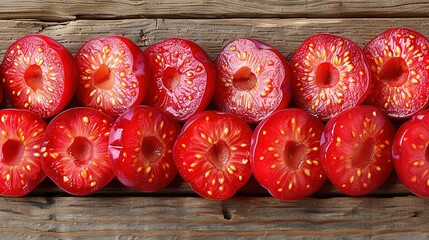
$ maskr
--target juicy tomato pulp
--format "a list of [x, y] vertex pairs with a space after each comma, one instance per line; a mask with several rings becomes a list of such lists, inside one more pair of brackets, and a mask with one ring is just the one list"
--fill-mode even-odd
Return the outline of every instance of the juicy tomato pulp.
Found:
[[261, 185], [268, 189], [272, 196], [282, 200], [288, 200], [301, 199], [309, 196], [317, 191], [324, 184], [326, 177], [322, 167], [319, 150], [320, 140], [324, 126], [322, 122], [301, 109], [293, 109], [291, 108], [278, 111], [269, 116], [260, 123], [255, 130], [252, 137], [251, 152], [251, 162], [254, 176]]
[[123, 113], [116, 121], [112, 128], [109, 143], [109, 152], [111, 159], [113, 169], [117, 176], [118, 180], [128, 187], [144, 191], [150, 192], [159, 190], [168, 185], [174, 179], [177, 174], [173, 159], [173, 146], [181, 128], [179, 124], [155, 108], [147, 106], [136, 106]]
[[323, 165], [326, 174], [330, 181], [342, 192], [348, 195], [354, 196], [365, 195], [379, 188], [385, 181], [388, 177], [393, 169], [391, 153], [394, 134], [394, 129], [391, 123], [381, 110], [374, 106], [359, 106], [344, 111], [333, 118], [326, 124], [321, 140], [321, 149]]
[[407, 122], [402, 125], [398, 130], [395, 136], [393, 147], [393, 161], [396, 172], [400, 179], [409, 190], [418, 196], [429, 197], [429, 147], [429, 110], [425, 110], [415, 115]]
[[356, 43], [346, 38], [328, 34], [317, 34], [305, 40], [291, 58], [291, 66], [293, 74], [293, 82], [292, 87], [294, 96], [294, 100], [299, 107], [322, 120], [328, 120], [337, 114], [349, 108], [359, 105], [364, 101], [368, 94], [371, 86], [369, 69], [362, 51]]
[[189, 182], [193, 189], [200, 195], [208, 199], [223, 200], [232, 197], [241, 187], [245, 185], [252, 173], [249, 161], [249, 149], [252, 132], [249, 126], [241, 119], [233, 114], [213, 111], [205, 111], [197, 114], [186, 122], [174, 146], [174, 160], [180, 174], [185, 181]]
[[367, 102], [377, 106], [385, 112], [389, 117], [399, 119], [407, 118], [419, 111], [427, 107], [429, 103], [429, 42], [424, 36], [417, 32], [409, 29], [401, 28], [393, 28], [384, 32], [372, 40], [365, 46], [364, 50], [366, 58], [370, 64], [373, 81], [373, 87], [371, 92], [367, 99]]
[[204, 50], [194, 42], [188, 40], [177, 38], [171, 38], [152, 45], [145, 49], [144, 53], [153, 74], [152, 81], [149, 87], [148, 96], [144, 99], [145, 103], [159, 109], [174, 119], [182, 122], [186, 120], [196, 113], [206, 108], [212, 97], [214, 90], [215, 73], [214, 66], [210, 59]]
[[216, 91], [213, 100], [217, 108], [225, 112], [230, 112], [242, 117], [246, 122], [255, 123], [259, 122], [268, 115], [278, 109], [286, 107], [289, 103], [291, 99], [290, 86], [291, 81], [289, 67], [281, 53], [269, 45], [253, 39], [244, 38], [233, 41], [226, 45], [217, 57], [215, 61], [217, 74]]
[[49, 124], [46, 130], [42, 147], [40, 151], [42, 155], [42, 166], [48, 177], [66, 192], [75, 195], [87, 195], [95, 192], [101, 189], [114, 178], [108, 153], [108, 142], [113, 119], [106, 114], [94, 109], [86, 107], [79, 107], [75, 108], [71, 108], [58, 114]]
[[41, 166], [39, 150], [43, 141], [43, 137], [46, 127], [46, 123], [37, 115], [27, 110], [9, 109], [0, 110], [0, 174], [0, 194], [7, 196], [22, 196], [31, 192], [46, 176]]
[[17, 108], [29, 110], [44, 118], [48, 118], [53, 116], [65, 108], [72, 98], [75, 92], [77, 77], [77, 67], [74, 59], [70, 52], [58, 42], [46, 36], [40, 35], [29, 35], [14, 42], [8, 49], [4, 57], [1, 69], [6, 94], [12, 105]]
[[77, 51], [76, 58], [80, 73], [79, 83], [76, 94], [78, 100], [85, 106], [101, 110], [106, 113], [115, 118], [131, 107], [141, 103], [145, 95], [149, 81], [143, 53], [138, 46], [128, 39], [120, 36], [109, 36], [111, 37], [96, 38], [88, 41]]

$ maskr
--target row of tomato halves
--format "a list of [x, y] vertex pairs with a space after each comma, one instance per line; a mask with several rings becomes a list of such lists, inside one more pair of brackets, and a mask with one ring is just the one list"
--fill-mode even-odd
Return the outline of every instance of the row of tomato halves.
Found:
[[[258, 40], [247, 38], [236, 39], [225, 46], [213, 63], [202, 48], [190, 40], [173, 38], [151, 45], [143, 51], [130, 40], [120, 36], [101, 37], [87, 41], [74, 56], [58, 42], [44, 35], [28, 35], [14, 42], [6, 51], [1, 67], [4, 91], [14, 109], [0, 109], [0, 195], [21, 196], [28, 194], [47, 176], [66, 192], [76, 195], [88, 195], [101, 189], [115, 177], [125, 186], [143, 191], [156, 191], [168, 185], [178, 173], [200, 196], [220, 200], [231, 198], [252, 176], [276, 198], [286, 200], [306, 198], [319, 190], [327, 178], [344, 194], [355, 196], [368, 194], [381, 186], [394, 169], [405, 186], [416, 195], [429, 197], [429, 113], [424, 110], [429, 102], [429, 41], [421, 34], [410, 29], [392, 28], [375, 37], [362, 49], [350, 39], [329, 34], [317, 34], [305, 40], [292, 56], [289, 64], [278, 50]], [[63, 110], [75, 95], [82, 106]], [[396, 132], [390, 119], [403, 121]], [[214, 110], [206, 110], [211, 101]], [[295, 105], [286, 109], [292, 99]]]

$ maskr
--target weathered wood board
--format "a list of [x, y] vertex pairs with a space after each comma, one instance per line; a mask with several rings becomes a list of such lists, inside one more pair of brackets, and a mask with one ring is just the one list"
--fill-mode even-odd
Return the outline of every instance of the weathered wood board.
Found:
[[[253, 179], [232, 199], [225, 201], [210, 201], [197, 196], [188, 185], [178, 178], [167, 188], [155, 193], [144, 193], [128, 189], [115, 181], [92, 197], [74, 197], [65, 193], [47, 179], [30, 196], [19, 198], [0, 198], [0, 239], [18, 238], [45, 239], [72, 238], [132, 239], [136, 238], [189, 239], [228, 239], [232, 237], [240, 239], [277, 239], [281, 238], [302, 239], [425, 239], [429, 238], [429, 213], [428, 200], [413, 196], [393, 174], [382, 188], [367, 197], [346, 197], [328, 183], [313, 197], [300, 201], [282, 202], [273, 198]], [[87, 39], [100, 36], [122, 35], [131, 39], [143, 49], [148, 45], [173, 36], [191, 39], [201, 45], [213, 60], [226, 43], [238, 37], [251, 37], [267, 42], [275, 47], [288, 58], [306, 38], [314, 34], [324, 32], [345, 36], [355, 41], [362, 47], [373, 37], [390, 27], [410, 27], [429, 37], [429, 3], [418, 1], [353, 1], [345, 2], [330, 0], [317, 1], [233, 0], [229, 1], [201, 0], [178, 1], [166, 0], [153, 1], [141, 0], [61, 1], [57, 0], [39, 1], [24, 0], [16, 1], [0, 1], [0, 59], [13, 41], [28, 34], [37, 33], [48, 35], [58, 40], [74, 54]]]

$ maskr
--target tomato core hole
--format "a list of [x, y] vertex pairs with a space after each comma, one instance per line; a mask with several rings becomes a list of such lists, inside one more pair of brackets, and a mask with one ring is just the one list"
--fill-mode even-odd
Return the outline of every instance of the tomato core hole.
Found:
[[319, 65], [316, 71], [315, 81], [318, 86], [324, 88], [329, 88], [334, 86], [338, 83], [339, 79], [339, 74], [340, 76], [338, 69], [331, 64], [332, 63], [324, 62]]
[[222, 169], [227, 163], [230, 157], [230, 154], [228, 146], [225, 142], [220, 140], [209, 148], [207, 155], [208, 156], [208, 160], [218, 169]]
[[36, 64], [33, 64], [27, 68], [24, 74], [24, 78], [27, 85], [34, 91], [38, 90], [36, 89], [41, 89], [43, 85], [43, 74], [42, 70], [40, 66]]
[[94, 148], [93, 144], [90, 140], [85, 137], [78, 136], [77, 138], [76, 136], [73, 142], [70, 146], [69, 149], [69, 153], [74, 157], [76, 165], [79, 166], [83, 166], [87, 164], [93, 159], [94, 153]]
[[237, 89], [242, 90], [249, 90], [254, 89], [257, 83], [257, 79], [256, 75], [252, 72], [250, 68], [245, 66], [246, 67], [242, 67], [234, 74], [233, 79], [233, 84]]
[[170, 91], [173, 91], [177, 86], [179, 84], [180, 76], [177, 69], [172, 67], [168, 67], [164, 70], [162, 78], [163, 85]]
[[370, 137], [363, 141], [356, 150], [354, 156], [353, 155], [351, 161], [353, 168], [356, 168], [363, 169], [369, 165], [374, 157], [374, 151], [376, 143], [375, 139], [371, 137]]
[[157, 137], [153, 136], [147, 136], [149, 137], [144, 137], [141, 143], [141, 148], [142, 154], [146, 160], [147, 160], [152, 163], [157, 163], [155, 162], [159, 161], [162, 156], [164, 151], [164, 147], [162, 143]]
[[307, 151], [307, 149], [305, 145], [297, 142], [295, 141], [289, 141], [285, 143], [284, 151], [285, 161], [287, 166], [292, 169], [297, 169], [301, 168], [302, 164], [304, 163]]
[[104, 64], [101, 64], [98, 69], [94, 72], [93, 76], [94, 82], [97, 87], [102, 89], [109, 90], [113, 88], [114, 82], [114, 78], [108, 66]]
[[3, 155], [2, 162], [11, 166], [15, 166], [18, 165], [22, 158], [25, 150], [25, 146], [24, 143], [18, 140], [10, 139], [9, 139], [3, 144], [2, 149], [2, 153]]
[[402, 86], [406, 82], [408, 78], [409, 72], [407, 65], [407, 64], [403, 58], [397, 57], [396, 57], [389, 59], [382, 67], [382, 68], [380, 72], [380, 80], [391, 85], [391, 86], [396, 87]]

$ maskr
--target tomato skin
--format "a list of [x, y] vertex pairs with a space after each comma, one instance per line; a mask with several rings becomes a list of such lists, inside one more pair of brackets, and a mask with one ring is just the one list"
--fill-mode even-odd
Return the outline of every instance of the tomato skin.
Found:
[[323, 166], [326, 174], [328, 178], [338, 190], [347, 195], [352, 196], [360, 196], [368, 194], [379, 188], [386, 181], [393, 169], [392, 158], [392, 145], [395, 132], [394, 127], [387, 117], [381, 110], [374, 106], [368, 105], [364, 105], [348, 109], [340, 113], [326, 123], [321, 139], [321, 150]]
[[368, 42], [364, 48], [365, 57], [370, 66], [373, 83], [372, 89], [366, 100], [367, 104], [378, 106], [390, 118], [400, 120], [404, 120], [409, 118], [414, 114], [426, 108], [429, 104], [429, 93], [427, 89], [429, 88], [429, 41], [425, 36], [418, 32], [411, 29], [403, 28], [390, 28]]
[[401, 125], [397, 131], [393, 142], [392, 155], [394, 167], [399, 178], [409, 191], [418, 196], [428, 198], [429, 196], [429, 175], [428, 177], [429, 168], [428, 161], [429, 157], [428, 153], [429, 135], [429, 111], [427, 109], [417, 113], [406, 122]]
[[[78, 76], [76, 61], [68, 50], [58, 42], [50, 37], [38, 34], [31, 34], [15, 41], [8, 49], [5, 54], [1, 68], [1, 72], [3, 77], [3, 83], [7, 97], [14, 107], [22, 109], [27, 109], [37, 114], [43, 118], [49, 118], [54, 116], [66, 107], [73, 97], [75, 92]], [[26, 71], [32, 66], [40, 65], [41, 80], [34, 84], [42, 86], [35, 87], [25, 80]], [[21, 60], [28, 56], [28, 60]], [[15, 66], [17, 60], [19, 65]]]
[[258, 123], [268, 115], [276, 110], [284, 108], [289, 104], [292, 96], [290, 88], [291, 80], [291, 72], [288, 64], [286, 60], [278, 50], [271, 46], [255, 39], [247, 38], [238, 38], [227, 44], [221, 51], [215, 60], [217, 76], [215, 95], [214, 94], [213, 101], [218, 110], [235, 114], [242, 118], [249, 123]]
[[112, 180], [115, 176], [112, 169], [108, 153], [108, 143], [111, 127], [114, 121], [111, 117], [100, 111], [87, 107], [76, 107], [65, 110], [52, 119], [48, 125], [44, 137], [42, 147], [40, 150], [42, 166], [46, 174], [53, 182], [67, 193], [78, 196], [83, 196], [92, 194], [100, 190]]
[[76, 93], [76, 97], [82, 105], [98, 109], [110, 115], [111, 117], [116, 118], [129, 108], [140, 104], [143, 100], [146, 94], [149, 82], [149, 69], [146, 67], [147, 63], [142, 50], [134, 43], [130, 39], [120, 36], [110, 36], [90, 39], [81, 46], [76, 55], [77, 62], [81, 76]]
[[167, 186], [175, 177], [177, 173], [172, 154], [173, 145], [179, 133], [181, 128], [179, 124], [157, 109], [149, 106], [140, 105], [131, 108], [125, 112], [117, 119], [112, 127], [109, 142], [109, 154], [113, 169], [119, 181], [124, 185], [131, 188], [146, 192], [152, 192], [157, 191]]
[[362, 50], [355, 42], [345, 37], [325, 33], [314, 35], [306, 39], [294, 53], [291, 58], [292, 77], [293, 81], [292, 85], [293, 97], [295, 103], [300, 107], [323, 121], [327, 121], [337, 114], [349, 108], [362, 104], [368, 95], [371, 88], [371, 77], [370, 70]]
[[43, 141], [43, 135], [47, 125], [39, 116], [27, 110], [19, 109], [2, 109], [0, 112], [0, 129], [1, 133], [0, 138], [0, 171], [1, 175], [0, 182], [0, 195], [5, 196], [17, 197], [26, 195], [32, 192], [46, 176], [41, 166], [39, 150]]
[[312, 116], [303, 110], [295, 108], [289, 108], [276, 111], [260, 122], [254, 131], [252, 136], [250, 160], [252, 166], [253, 174], [258, 182], [269, 191], [271, 195], [280, 200], [293, 200], [302, 199], [311, 195], [321, 188], [326, 179], [323, 168], [319, 151], [320, 147], [320, 139], [324, 126], [320, 120]]
[[226, 113], [217, 111], [203, 111], [196, 114], [187, 121], [178, 137], [174, 146], [173, 157], [180, 176], [189, 183], [196, 193], [205, 198], [215, 200], [225, 200], [231, 198], [240, 188], [246, 184], [252, 173], [249, 161], [249, 148], [252, 131], [245, 121], [230, 113]]
[[209, 104], [212, 98], [214, 92], [216, 75], [214, 65], [204, 49], [194, 42], [183, 38], [168, 38], [161, 42], [153, 44], [148, 47], [144, 50], [144, 54], [148, 62], [148, 66], [151, 70], [152, 77], [147, 96], [144, 100], [144, 104], [157, 108], [175, 120], [183, 123], [193, 115], [205, 109]]

